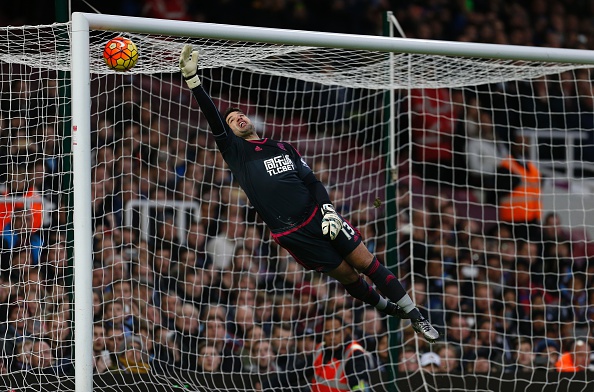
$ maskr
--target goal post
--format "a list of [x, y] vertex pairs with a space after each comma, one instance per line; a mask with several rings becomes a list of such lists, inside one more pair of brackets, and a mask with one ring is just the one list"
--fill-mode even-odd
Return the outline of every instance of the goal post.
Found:
[[[93, 295], [92, 286], [87, 283], [92, 282], [93, 266], [93, 242], [91, 182], [91, 103], [89, 55], [89, 25], [85, 18], [75, 13], [72, 17], [72, 44], [71, 48], [72, 106], [72, 147], [73, 189], [75, 189], [73, 198], [74, 258], [74, 281], [75, 353], [75, 383], [77, 392], [93, 391], [93, 375], [94, 371], [92, 346], [84, 343], [93, 341]], [[80, 51], [81, 55], [76, 55]]]
[[[582, 388], [590, 373], [559, 374], [547, 356], [570, 352], [574, 339], [592, 339], [589, 321], [594, 314], [594, 298], [585, 298], [591, 273], [594, 202], [590, 196], [594, 144], [586, 131], [594, 132], [591, 101], [594, 57], [590, 51], [353, 35], [75, 13], [71, 23], [1, 29], [0, 40], [0, 120], [0, 149], [23, 160], [15, 173], [0, 171], [6, 190], [26, 176], [46, 200], [41, 257], [26, 276], [16, 251], [2, 248], [0, 294], [7, 306], [0, 323], [1, 365], [9, 364], [8, 377], [19, 384], [24, 374], [37, 378], [31, 389], [51, 387], [54, 375], [65, 390], [190, 389], [249, 391], [255, 388], [301, 390], [311, 381], [313, 356], [326, 333], [319, 322], [328, 314], [339, 314], [345, 323], [339, 333], [357, 339], [373, 356], [373, 390], [510, 389], [530, 384], [561, 392], [568, 382]], [[179, 74], [178, 56], [185, 43], [200, 51], [200, 78], [219, 109], [238, 105], [253, 121], [260, 135], [293, 144], [328, 189], [337, 209], [359, 229], [368, 248], [397, 273], [414, 300], [444, 336], [433, 346], [416, 336], [405, 319], [395, 326], [383, 315], [352, 299], [334, 279], [302, 269], [272, 239], [218, 154], [204, 118]], [[490, 199], [502, 183], [485, 176], [503, 161], [497, 146], [522, 147], [542, 175], [542, 206], [548, 220], [542, 249], [516, 237], [497, 215], [499, 209]], [[139, 62], [128, 72], [114, 72], [104, 65], [100, 53], [105, 42], [118, 34], [130, 38], [139, 49]], [[71, 117], [50, 119], [49, 92], [56, 81], [71, 89]], [[40, 166], [72, 177], [73, 209], [39, 176]], [[72, 222], [74, 228], [72, 276], [59, 260], [64, 244], [61, 232]], [[72, 151], [51, 148], [52, 130], [71, 121]], [[59, 360], [42, 366], [42, 349], [28, 346], [45, 341]], [[20, 203], [23, 190], [2, 198], [0, 205]], [[74, 341], [63, 336], [73, 320]], [[71, 168], [56, 165], [56, 159], [71, 159]], [[63, 221], [63, 211], [74, 213], [73, 222]], [[73, 291], [73, 301], [64, 299], [63, 291]], [[70, 42], [70, 52], [55, 50]]]

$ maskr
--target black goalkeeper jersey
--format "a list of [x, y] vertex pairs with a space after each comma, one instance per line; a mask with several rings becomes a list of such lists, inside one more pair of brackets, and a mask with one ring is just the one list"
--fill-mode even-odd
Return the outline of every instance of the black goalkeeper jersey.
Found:
[[235, 135], [226, 123], [210, 98], [201, 85], [193, 89], [193, 93], [202, 111], [206, 117], [218, 147], [230, 169], [263, 221], [268, 225], [272, 232], [278, 233], [292, 228], [303, 222], [311, 215], [317, 204], [303, 179], [313, 173], [296, 150], [288, 143], [276, 141], [267, 138], [259, 140], [245, 140]]

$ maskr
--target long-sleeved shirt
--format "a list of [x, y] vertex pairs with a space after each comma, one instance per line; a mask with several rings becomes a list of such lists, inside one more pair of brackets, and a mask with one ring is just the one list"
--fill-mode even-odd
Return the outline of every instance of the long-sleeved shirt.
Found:
[[192, 90], [195, 98], [207, 119], [218, 148], [237, 181], [260, 216], [273, 232], [281, 232], [296, 226], [305, 221], [319, 204], [329, 202], [329, 198], [327, 192], [294, 147], [287, 143], [266, 138], [258, 140], [246, 140], [234, 134], [202, 86], [198, 86]]

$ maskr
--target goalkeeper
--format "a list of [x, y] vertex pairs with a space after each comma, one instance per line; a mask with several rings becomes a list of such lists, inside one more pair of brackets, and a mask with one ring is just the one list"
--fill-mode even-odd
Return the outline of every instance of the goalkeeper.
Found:
[[[325, 273], [339, 281], [349, 294], [387, 314], [411, 320], [412, 328], [433, 343], [440, 335], [420, 313], [396, 277], [371, 254], [363, 243], [359, 231], [342, 218], [335, 210], [324, 187], [291, 144], [258, 137], [249, 118], [238, 109], [229, 108], [223, 117], [202, 86], [197, 73], [199, 53], [186, 44], [182, 51], [179, 62], [182, 74], [207, 120], [221, 154], [257, 212], [270, 229], [274, 240], [288, 251], [305, 268]], [[357, 271], [361, 272], [370, 278], [387, 299], [374, 290]]]

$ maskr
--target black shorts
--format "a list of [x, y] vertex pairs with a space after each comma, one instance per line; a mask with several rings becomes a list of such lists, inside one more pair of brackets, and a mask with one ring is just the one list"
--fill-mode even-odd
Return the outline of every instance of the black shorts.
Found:
[[362, 239], [359, 230], [355, 228], [347, 221], [343, 219], [343, 228], [338, 234], [335, 240], [331, 240], [322, 234], [321, 224], [322, 220], [322, 215], [320, 209], [316, 208], [310, 217], [303, 223], [287, 231], [278, 233], [272, 233], [272, 238], [281, 246], [286, 249], [296, 260], [296, 261], [309, 270], [314, 270], [320, 272], [328, 272], [333, 270], [338, 267], [343, 260], [361, 243]]

